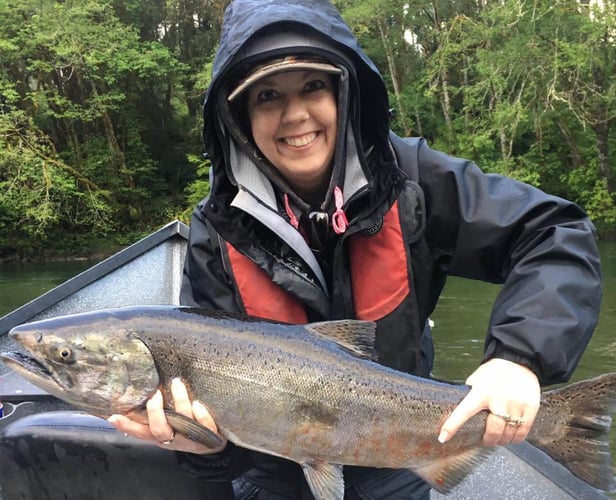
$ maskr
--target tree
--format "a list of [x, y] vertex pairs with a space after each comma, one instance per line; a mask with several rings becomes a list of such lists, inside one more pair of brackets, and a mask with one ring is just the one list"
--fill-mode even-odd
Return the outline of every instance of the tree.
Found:
[[[140, 40], [137, 30], [120, 22], [108, 3], [91, 0], [79, 2], [29, 1], [9, 1], [0, 6], [3, 54], [1, 68], [3, 82], [13, 82], [4, 86], [2, 100], [11, 102], [3, 124], [8, 131], [13, 126], [29, 131], [26, 137], [36, 137], [28, 146], [36, 157], [46, 156], [45, 163], [32, 163], [32, 168], [19, 170], [21, 175], [28, 174], [34, 183], [44, 178], [52, 189], [73, 197], [85, 197], [94, 192], [106, 193], [103, 198], [97, 196], [97, 203], [87, 205], [92, 212], [79, 218], [70, 217], [62, 212], [46, 218], [30, 212], [18, 216], [38, 220], [38, 231], [53, 232], [57, 227], [83, 232], [102, 227], [96, 224], [102, 212], [107, 214], [105, 229], [123, 228], [159, 219], [170, 206], [161, 195], [168, 189], [143, 138], [148, 122], [142, 118], [155, 109], [157, 121], [166, 116], [168, 126], [176, 112], [168, 109], [178, 103], [176, 90], [187, 69], [160, 42]], [[1, 178], [8, 183], [16, 181], [10, 149], [0, 150]], [[46, 173], [43, 167], [53, 164], [74, 180], [72, 185]], [[157, 199], [160, 212], [152, 211], [151, 199]], [[43, 201], [48, 192], [40, 189], [39, 195]]]

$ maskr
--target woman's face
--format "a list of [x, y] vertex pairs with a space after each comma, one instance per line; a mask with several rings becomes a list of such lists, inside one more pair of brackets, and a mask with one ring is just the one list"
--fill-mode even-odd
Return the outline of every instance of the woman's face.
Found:
[[337, 133], [337, 107], [331, 75], [320, 71], [290, 71], [269, 76], [254, 83], [248, 91], [248, 110], [253, 138], [259, 149], [300, 195], [311, 195], [325, 190], [328, 186]]

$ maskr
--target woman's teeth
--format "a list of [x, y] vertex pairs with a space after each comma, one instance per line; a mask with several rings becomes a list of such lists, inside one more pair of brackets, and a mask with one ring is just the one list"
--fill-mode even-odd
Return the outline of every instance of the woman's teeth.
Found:
[[291, 146], [296, 147], [301, 147], [306, 145], [312, 142], [316, 137], [318, 133], [314, 132], [313, 133], [307, 134], [303, 136], [297, 137], [291, 137], [283, 139], [285, 143]]

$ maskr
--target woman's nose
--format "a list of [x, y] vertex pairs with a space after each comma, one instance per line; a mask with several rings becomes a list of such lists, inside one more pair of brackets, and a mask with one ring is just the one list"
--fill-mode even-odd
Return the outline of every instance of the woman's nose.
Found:
[[286, 98], [283, 112], [282, 121], [287, 122], [302, 121], [308, 118], [309, 114], [305, 101], [301, 95], [291, 95]]

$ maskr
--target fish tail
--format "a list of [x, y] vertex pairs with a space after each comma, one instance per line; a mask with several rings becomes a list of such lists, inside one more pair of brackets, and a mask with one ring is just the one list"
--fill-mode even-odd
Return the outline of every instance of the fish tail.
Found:
[[613, 415], [616, 408], [616, 373], [610, 373], [543, 393], [540, 409], [528, 439], [528, 441], [546, 453], [578, 477], [596, 488], [606, 491], [614, 491], [614, 475], [611, 463], [611, 456], [609, 442], [609, 433]]

